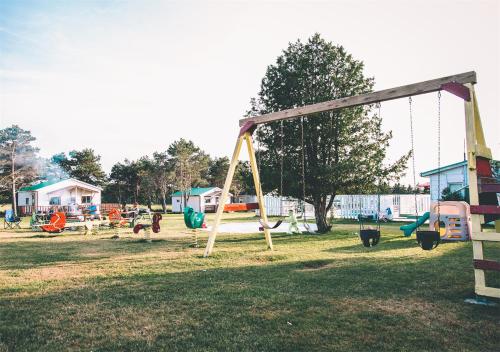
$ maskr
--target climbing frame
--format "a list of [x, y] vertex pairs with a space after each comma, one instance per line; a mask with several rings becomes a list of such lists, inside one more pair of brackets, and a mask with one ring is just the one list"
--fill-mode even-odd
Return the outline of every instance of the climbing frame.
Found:
[[486, 145], [475, 92], [472, 84], [466, 84], [469, 94], [469, 99], [465, 99], [466, 139], [468, 168], [469, 190], [472, 230], [471, 237], [473, 245], [473, 262], [475, 278], [475, 292], [479, 295], [500, 298], [500, 288], [486, 286], [486, 271], [500, 271], [500, 261], [485, 260], [483, 247], [490, 242], [500, 242], [500, 232], [483, 232], [481, 227], [487, 217], [487, 221], [496, 220], [496, 231], [499, 231], [498, 220], [500, 213], [496, 193], [500, 191], [500, 185], [492, 176], [490, 161], [492, 157], [491, 151]]

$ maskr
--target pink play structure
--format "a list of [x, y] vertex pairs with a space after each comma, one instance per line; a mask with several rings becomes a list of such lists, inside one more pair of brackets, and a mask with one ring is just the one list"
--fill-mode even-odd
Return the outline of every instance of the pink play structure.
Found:
[[[440, 233], [442, 240], [455, 241], [464, 241], [470, 239], [471, 227], [470, 207], [468, 203], [461, 201], [443, 201], [439, 203], [439, 219], [441, 223]], [[438, 227], [438, 202], [431, 204], [430, 210], [429, 227], [430, 231], [437, 231]]]

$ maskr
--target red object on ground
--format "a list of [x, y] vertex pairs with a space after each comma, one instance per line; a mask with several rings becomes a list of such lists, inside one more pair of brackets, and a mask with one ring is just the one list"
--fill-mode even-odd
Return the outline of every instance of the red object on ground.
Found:
[[128, 221], [122, 217], [122, 213], [120, 209], [116, 208], [113, 208], [109, 211], [108, 215], [110, 222], [115, 226], [122, 226], [128, 223]]
[[158, 213], [155, 213], [152, 218], [152, 229], [154, 233], [159, 233], [160, 231], [160, 220], [162, 219], [162, 215]]
[[224, 211], [246, 211], [259, 209], [259, 204], [257, 203], [230, 203], [232, 204], [228, 204], [224, 205]]
[[58, 233], [63, 231], [66, 224], [66, 217], [64, 213], [62, 212], [56, 212], [51, 216], [49, 224], [41, 226], [42, 230], [46, 232], [53, 233]]

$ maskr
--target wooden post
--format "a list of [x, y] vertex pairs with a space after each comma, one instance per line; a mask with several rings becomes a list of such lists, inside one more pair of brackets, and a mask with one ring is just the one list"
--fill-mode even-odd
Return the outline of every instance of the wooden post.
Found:
[[229, 192], [230, 187], [233, 179], [234, 173], [238, 163], [239, 156], [244, 138], [244, 135], [239, 135], [236, 144], [233, 154], [224, 186], [221, 196], [219, 200], [219, 204], [217, 208], [216, 216], [213, 224], [211, 232], [209, 236], [206, 248], [205, 247], [204, 257], [208, 257], [212, 252], [221, 218], [224, 210], [224, 205], [226, 202]]
[[[474, 105], [474, 89], [472, 84], [466, 84], [470, 91], [471, 101], [464, 101], [465, 109], [466, 144], [467, 152], [468, 172], [469, 194], [470, 205], [479, 205], [479, 199], [477, 183], [476, 160], [476, 135], [474, 117], [475, 108]], [[483, 219], [483, 216], [478, 214], [471, 214], [472, 233], [476, 233], [481, 232], [481, 223]], [[476, 292], [478, 287], [485, 287], [485, 275], [484, 270], [474, 269]], [[483, 245], [482, 241], [473, 241], [473, 259], [483, 259]]]
[[[243, 142], [244, 140], [247, 144], [250, 161], [257, 196], [259, 204], [259, 209], [261, 213], [261, 217], [267, 224], [267, 217], [265, 207], [256, 160], [255, 152], [253, 146], [251, 132], [247, 132], [239, 134], [236, 144], [230, 164], [228, 172], [220, 199], [212, 229], [208, 239], [207, 245], [204, 253], [204, 257], [208, 257], [212, 253], [215, 241], [227, 198], [229, 194], [229, 190], [233, 179], [235, 170], [237, 166]], [[268, 229], [264, 229], [265, 236], [267, 245], [269, 249], [273, 250], [271, 235]]]
[[[256, 160], [255, 151], [253, 147], [252, 137], [250, 133], [245, 133], [244, 137], [247, 143], [248, 152], [256, 193], [259, 205], [260, 216], [264, 223], [268, 224], [267, 216], [263, 194], [261, 186], [260, 177], [258, 167]], [[269, 229], [263, 228], [268, 248], [269, 249], [273, 250], [272, 240], [271, 235]]]

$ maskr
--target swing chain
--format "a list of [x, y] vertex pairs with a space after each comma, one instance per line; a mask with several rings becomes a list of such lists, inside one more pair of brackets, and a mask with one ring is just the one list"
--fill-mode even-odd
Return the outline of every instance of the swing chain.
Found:
[[418, 222], [418, 210], [417, 193], [416, 176], [415, 155], [414, 139], [413, 120], [412, 102], [412, 98], [410, 95], [409, 100], [409, 106], [410, 128], [411, 145], [412, 157], [412, 169], [413, 175], [414, 197], [415, 209], [416, 219], [417, 224]]
[[441, 91], [438, 91], [438, 117], [437, 136], [438, 165], [438, 195], [437, 199], [438, 223], [438, 230], [440, 233], [440, 200], [441, 196], [440, 192], [441, 184], [441, 133]]
[[280, 148], [281, 152], [280, 165], [280, 212], [283, 217], [283, 182], [284, 162], [284, 131], [283, 120], [281, 120], [280, 128], [281, 142]]
[[305, 200], [306, 196], [305, 175], [305, 153], [304, 132], [304, 117], [301, 117], [301, 123], [300, 125], [301, 131], [302, 161], [302, 185], [303, 205], [303, 215], [305, 218]]

